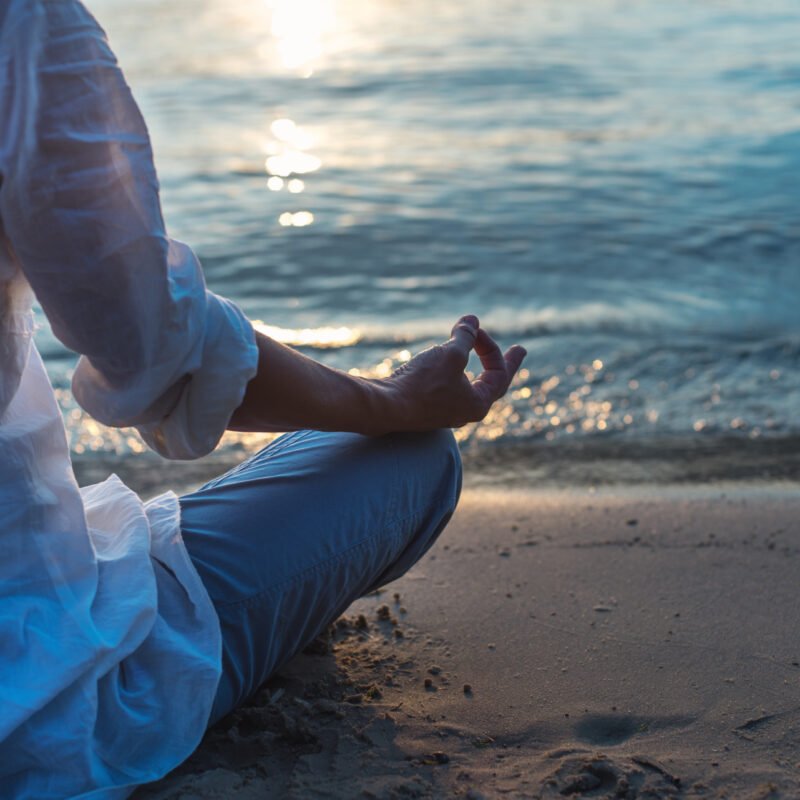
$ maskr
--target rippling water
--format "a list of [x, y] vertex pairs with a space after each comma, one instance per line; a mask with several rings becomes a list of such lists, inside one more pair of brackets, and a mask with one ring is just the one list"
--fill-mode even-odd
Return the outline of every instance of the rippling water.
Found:
[[[106, 28], [152, 131], [169, 230], [198, 250], [212, 288], [237, 300], [253, 319], [332, 365], [382, 375], [414, 351], [445, 336], [456, 316], [473, 311], [507, 345], [520, 340], [529, 350], [527, 369], [485, 425], [461, 431], [463, 439], [485, 449], [487, 440], [568, 443], [790, 439], [800, 434], [800, 47], [800, 10], [794, 0], [739, 2], [556, 0], [405, 0], [158, 0], [95, 0], [92, 9]], [[73, 359], [44, 331], [41, 341], [51, 373], [60, 388], [77, 455], [139, 450], [135, 436], [109, 432], [80, 415], [65, 389]]]

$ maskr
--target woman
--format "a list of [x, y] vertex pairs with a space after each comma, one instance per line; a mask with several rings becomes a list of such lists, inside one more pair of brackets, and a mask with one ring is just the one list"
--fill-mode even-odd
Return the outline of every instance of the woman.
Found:
[[[0, 0], [0, 644], [0, 773], [3, 798], [125, 797], [139, 784], [159, 778], [191, 753], [207, 725], [232, 709], [358, 596], [406, 571], [434, 541], [455, 507], [461, 479], [457, 450], [448, 429], [482, 417], [505, 391], [525, 354], [518, 346], [504, 355], [471, 315], [458, 321], [448, 342], [421, 353], [387, 380], [364, 380], [325, 367], [257, 333], [235, 305], [207, 290], [194, 252], [165, 234], [147, 130], [102, 31], [82, 5], [71, 0]], [[294, 431], [217, 480], [181, 499], [169, 492], [145, 504], [116, 477], [80, 490], [74, 479], [61, 415], [32, 338], [31, 304], [34, 293], [61, 342], [81, 355], [73, 380], [73, 393], [84, 409], [109, 426], [136, 426], [149, 445], [167, 458], [196, 458], [213, 450], [225, 430]], [[463, 373], [472, 348], [486, 369], [472, 384]]]

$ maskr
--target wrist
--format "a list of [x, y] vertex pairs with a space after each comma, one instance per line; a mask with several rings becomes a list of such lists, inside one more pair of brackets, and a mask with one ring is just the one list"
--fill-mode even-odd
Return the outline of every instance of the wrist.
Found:
[[379, 436], [408, 429], [408, 408], [395, 383], [388, 379], [363, 379], [363, 384], [366, 396], [366, 405], [360, 432], [370, 436]]

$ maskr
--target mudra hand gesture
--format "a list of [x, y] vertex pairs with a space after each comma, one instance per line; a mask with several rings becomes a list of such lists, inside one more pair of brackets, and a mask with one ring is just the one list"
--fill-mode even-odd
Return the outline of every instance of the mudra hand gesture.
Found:
[[[483, 419], [495, 401], [505, 394], [526, 353], [523, 347], [515, 344], [503, 354], [499, 346], [480, 325], [478, 318], [472, 314], [459, 319], [451, 331], [451, 338], [446, 342], [424, 350], [398, 369], [386, 382], [388, 390], [395, 395], [401, 422], [397, 430], [423, 430], [448, 427], [456, 428]], [[472, 349], [478, 354], [483, 370], [474, 381], [470, 381], [465, 371]]]

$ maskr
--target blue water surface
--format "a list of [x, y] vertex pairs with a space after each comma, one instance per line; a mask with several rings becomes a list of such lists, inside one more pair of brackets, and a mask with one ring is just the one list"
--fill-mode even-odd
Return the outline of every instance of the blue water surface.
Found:
[[[89, 5], [107, 30], [152, 132], [169, 231], [197, 249], [212, 289], [238, 301], [250, 317], [329, 364], [367, 374], [385, 374], [415, 351], [445, 337], [457, 316], [471, 311], [507, 345], [519, 341], [529, 349], [527, 369], [484, 425], [461, 431], [463, 442], [486, 448], [489, 441], [641, 441], [675, 438], [791, 438], [800, 434], [800, 6], [792, 0], [707, 2], [640, 0], [442, 0], [435, 4], [413, 0], [170, 0], [97, 0]], [[134, 436], [112, 434], [86, 420], [65, 391], [61, 394], [78, 455], [137, 449]], [[65, 390], [74, 360], [44, 331], [41, 342], [55, 382]]]

